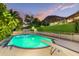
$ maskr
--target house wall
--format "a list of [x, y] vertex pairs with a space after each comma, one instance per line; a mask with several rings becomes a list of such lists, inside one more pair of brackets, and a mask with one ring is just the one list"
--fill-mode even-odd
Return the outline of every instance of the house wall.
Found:
[[78, 15], [74, 14], [76, 15], [71, 16], [68, 18], [61, 21], [57, 21], [57, 22], [50, 23], [50, 27], [51, 26], [58, 24], [60, 25], [72, 22], [75, 20], [79, 20], [79, 15], [77, 14]]

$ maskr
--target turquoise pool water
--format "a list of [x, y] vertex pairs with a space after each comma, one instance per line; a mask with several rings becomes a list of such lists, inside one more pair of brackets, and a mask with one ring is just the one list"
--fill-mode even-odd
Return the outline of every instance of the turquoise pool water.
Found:
[[20, 34], [22, 35], [17, 35], [12, 37], [8, 44], [8, 46], [14, 46], [22, 48], [41, 48], [49, 46], [49, 45], [41, 41], [42, 40], [46, 40], [50, 42], [52, 42], [50, 38], [49, 40], [49, 38], [38, 35], [34, 34]]

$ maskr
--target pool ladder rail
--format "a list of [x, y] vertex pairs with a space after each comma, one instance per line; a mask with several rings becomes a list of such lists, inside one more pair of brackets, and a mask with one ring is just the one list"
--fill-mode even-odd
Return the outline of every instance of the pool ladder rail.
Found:
[[50, 45], [51, 49], [50, 48], [50, 52], [51, 56], [56, 50], [59, 54], [61, 52], [60, 49], [57, 48], [55, 43], [52, 43], [46, 40], [42, 40], [42, 42], [47, 44]]

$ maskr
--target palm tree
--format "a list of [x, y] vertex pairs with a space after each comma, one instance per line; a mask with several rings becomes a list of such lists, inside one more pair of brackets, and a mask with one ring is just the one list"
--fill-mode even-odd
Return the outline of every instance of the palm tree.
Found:
[[31, 15], [27, 15], [29, 14], [25, 15], [25, 17], [24, 21], [27, 26], [28, 24], [28, 27], [30, 27], [34, 24], [32, 24], [34, 17]]
[[18, 11], [15, 11], [11, 9], [8, 11], [12, 14], [10, 15], [14, 17], [14, 19], [18, 19], [14, 21], [20, 20], [19, 21], [19, 22], [16, 28], [19, 29], [20, 28], [21, 29], [23, 24], [23, 20], [20, 16], [20, 15]]
[[15, 10], [11, 9], [8, 11], [12, 14], [10, 15], [16, 18], [21, 18], [19, 12], [17, 11], [13, 11]]
[[25, 15], [25, 17], [24, 21], [28, 23], [28, 25], [31, 21], [31, 16], [29, 15]]
[[28, 13], [25, 17], [25, 20], [24, 20], [26, 24], [27, 24], [31, 27], [34, 27], [32, 26], [36, 27], [41, 26], [41, 21], [37, 18], [36, 18], [32, 15], [28, 15]]

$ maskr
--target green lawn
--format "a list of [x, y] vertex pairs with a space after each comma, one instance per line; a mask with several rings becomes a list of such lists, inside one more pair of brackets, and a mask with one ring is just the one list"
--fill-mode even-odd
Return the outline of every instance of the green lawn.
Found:
[[38, 31], [51, 32], [59, 33], [62, 32], [66, 32], [70, 33], [75, 31], [74, 24], [75, 23], [69, 23], [67, 24], [60, 25], [48, 26], [40, 27], [36, 28], [38, 29]]

